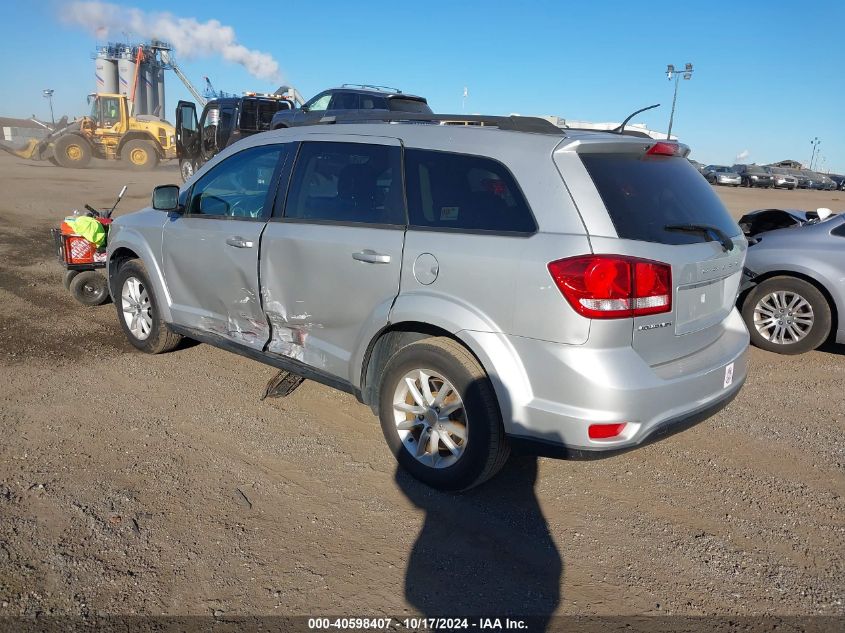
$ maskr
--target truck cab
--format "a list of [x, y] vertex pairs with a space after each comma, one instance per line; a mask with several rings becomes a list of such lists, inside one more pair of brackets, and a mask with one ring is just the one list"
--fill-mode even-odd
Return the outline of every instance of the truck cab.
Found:
[[240, 97], [223, 97], [212, 99], [206, 103], [199, 118], [194, 102], [180, 101], [177, 106], [176, 115], [176, 145], [182, 179], [185, 181], [193, 175], [197, 169], [225, 148], [243, 138], [262, 131], [269, 130], [275, 112], [292, 109], [293, 105], [287, 98], [277, 95], [253, 93], [246, 93]]

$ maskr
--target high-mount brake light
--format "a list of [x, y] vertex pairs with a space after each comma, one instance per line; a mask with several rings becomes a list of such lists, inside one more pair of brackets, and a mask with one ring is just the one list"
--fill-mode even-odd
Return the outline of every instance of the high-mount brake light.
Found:
[[662, 142], [658, 142], [647, 150], [646, 155], [660, 155], [673, 156], [680, 155], [680, 145], [674, 143]]
[[670, 312], [672, 295], [671, 266], [664, 263], [619, 255], [588, 255], [554, 261], [548, 264], [549, 272], [560, 291], [576, 312], [588, 318], [599, 319], [628, 318]]

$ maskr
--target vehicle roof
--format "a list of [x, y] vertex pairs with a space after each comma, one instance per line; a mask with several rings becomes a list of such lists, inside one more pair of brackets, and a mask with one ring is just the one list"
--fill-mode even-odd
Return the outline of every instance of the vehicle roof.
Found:
[[317, 95], [326, 92], [341, 91], [349, 93], [371, 95], [375, 95], [388, 98], [398, 98], [428, 102], [424, 97], [390, 89], [384, 89], [377, 87], [371, 87], [367, 88], [347, 86], [339, 86], [320, 91]]

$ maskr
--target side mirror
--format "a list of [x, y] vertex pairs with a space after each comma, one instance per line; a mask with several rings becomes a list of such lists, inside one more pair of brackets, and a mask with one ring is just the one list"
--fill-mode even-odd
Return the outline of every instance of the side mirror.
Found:
[[162, 185], [154, 188], [152, 196], [152, 207], [157, 210], [172, 212], [179, 210], [179, 187], [176, 185]]
[[308, 106], [304, 105], [301, 105], [299, 109], [303, 112], [308, 112], [310, 108]]

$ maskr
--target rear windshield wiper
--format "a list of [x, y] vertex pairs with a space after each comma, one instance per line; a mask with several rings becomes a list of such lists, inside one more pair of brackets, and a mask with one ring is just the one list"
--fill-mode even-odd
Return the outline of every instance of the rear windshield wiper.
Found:
[[725, 252], [731, 251], [734, 247], [734, 243], [730, 237], [723, 231], [717, 227], [711, 225], [701, 224], [676, 224], [674, 225], [667, 225], [662, 228], [667, 231], [682, 232], [702, 234], [711, 239], [715, 237], [717, 241], [721, 244]]

